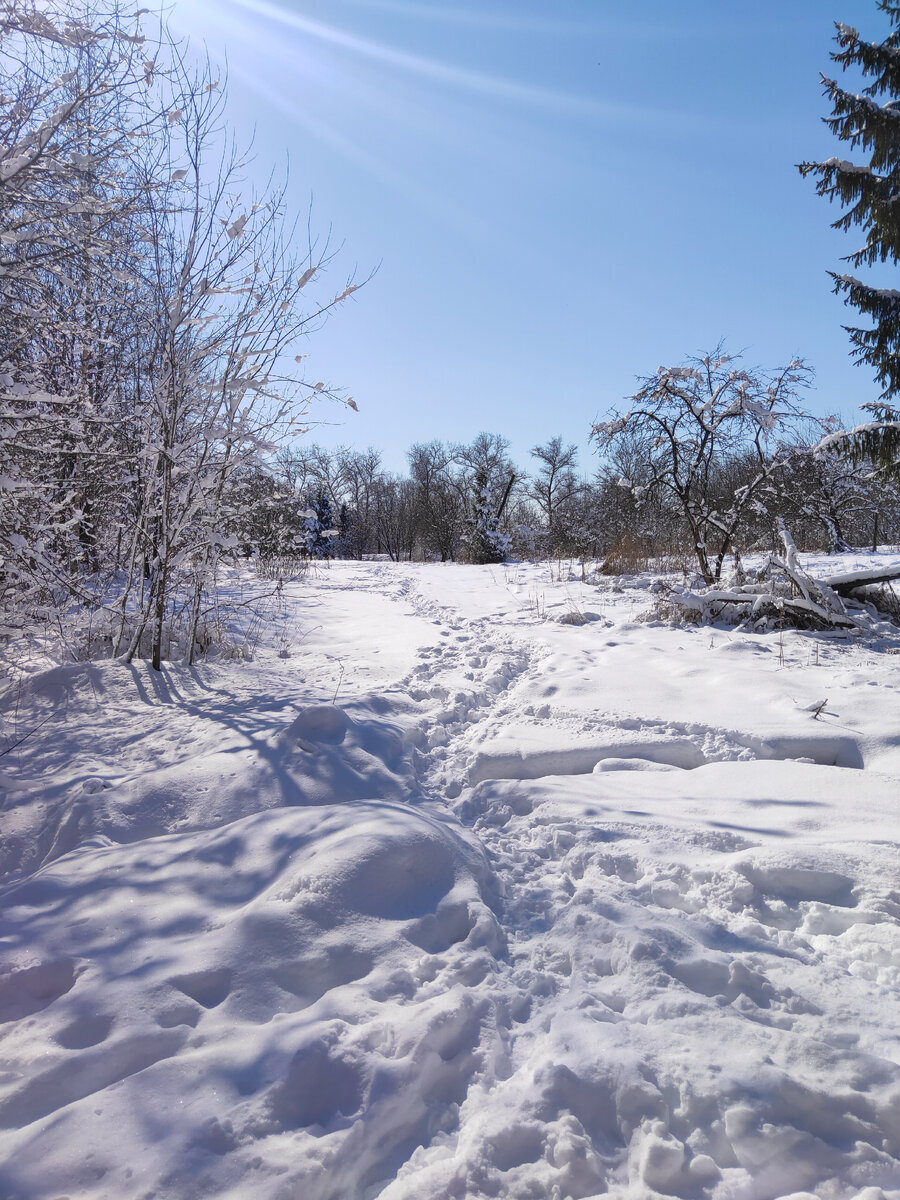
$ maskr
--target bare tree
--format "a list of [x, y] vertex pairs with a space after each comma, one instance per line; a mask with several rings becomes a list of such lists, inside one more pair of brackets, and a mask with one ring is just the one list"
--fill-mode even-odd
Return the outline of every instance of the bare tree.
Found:
[[381, 474], [374, 485], [373, 523], [376, 542], [379, 552], [388, 554], [391, 560], [398, 561], [412, 556], [416, 530], [415, 513], [415, 485], [409, 480], [396, 475]]
[[[326, 304], [305, 305], [303, 289], [328, 261], [328, 248], [308, 247], [302, 258], [293, 249], [293, 229], [285, 224], [284, 193], [272, 185], [263, 196], [245, 198], [244, 160], [232, 144], [219, 151], [224, 102], [219, 82], [208, 65], [195, 74], [175, 47], [163, 81], [167, 136], [155, 148], [147, 170], [146, 237], [150, 250], [146, 273], [149, 339], [142, 443], [146, 465], [140, 517], [134, 529], [130, 584], [138, 561], [150, 564], [141, 591], [140, 613], [126, 654], [135, 654], [148, 622], [152, 630], [152, 663], [159, 669], [167, 606], [172, 592], [184, 587], [188, 575], [192, 592], [191, 629], [196, 631], [205, 584], [226, 541], [221, 505], [226, 482], [234, 470], [264, 453], [278, 438], [290, 437], [304, 427], [309, 399], [326, 388], [298, 380], [288, 362], [298, 340], [334, 306], [356, 290], [352, 283]], [[127, 587], [123, 599], [123, 619], [129, 594]], [[190, 659], [195, 641], [188, 637]]]
[[574, 473], [579, 453], [575, 444], [563, 445], [562, 437], [556, 436], [543, 445], [535, 445], [530, 454], [539, 461], [538, 471], [531, 481], [530, 494], [538, 506], [545, 527], [549, 552], [566, 546], [569, 531], [565, 519], [566, 512], [576, 498], [582, 486]]
[[[592, 435], [600, 454], [608, 455], [626, 438], [639, 448], [643, 474], [642, 481], [622, 480], [638, 499], [651, 498], [671, 506], [689, 532], [703, 579], [710, 583], [720, 578], [725, 557], [736, 548], [742, 524], [763, 500], [780, 463], [783, 443], [798, 432], [808, 418], [797, 402], [799, 390], [808, 385], [812, 373], [798, 358], [775, 372], [746, 370], [720, 348], [677, 367], [662, 368], [642, 381], [627, 410], [593, 426]], [[742, 457], [753, 467], [733, 490], [716, 487], [724, 463]]]
[[454, 560], [459, 554], [465, 514], [464, 498], [454, 477], [455, 459], [453, 450], [439, 441], [414, 444], [408, 452], [411, 477], [417, 487], [417, 512], [420, 535], [426, 553], [438, 556], [441, 561]]

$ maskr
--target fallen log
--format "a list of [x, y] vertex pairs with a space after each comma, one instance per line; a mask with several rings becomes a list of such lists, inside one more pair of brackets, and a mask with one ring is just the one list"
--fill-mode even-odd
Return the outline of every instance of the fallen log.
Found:
[[859, 571], [839, 574], [826, 578], [822, 582], [840, 595], [847, 596], [855, 589], [900, 580], [900, 564], [890, 567], [879, 567], [864, 571]]

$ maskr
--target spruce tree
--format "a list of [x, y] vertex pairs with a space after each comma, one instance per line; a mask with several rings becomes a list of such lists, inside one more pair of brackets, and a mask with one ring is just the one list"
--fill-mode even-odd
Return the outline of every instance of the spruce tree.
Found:
[[[817, 193], [840, 203], [846, 209], [832, 226], [847, 232], [855, 225], [865, 230], [865, 245], [844, 259], [855, 268], [900, 260], [900, 23], [900, 1], [876, 0], [877, 6], [889, 19], [892, 31], [881, 43], [863, 41], [855, 29], [837, 22], [835, 40], [840, 48], [830, 56], [842, 69], [857, 68], [870, 83], [858, 93], [840, 87], [835, 80], [822, 76], [825, 92], [832, 104], [832, 115], [824, 120], [836, 136], [869, 157], [866, 163], [856, 164], [833, 157], [824, 162], [800, 164], [801, 174], [817, 177]], [[886, 473], [900, 475], [900, 408], [895, 401], [900, 394], [900, 291], [875, 287], [850, 274], [831, 272], [835, 292], [875, 324], [867, 327], [845, 326], [852, 342], [852, 356], [859, 364], [871, 366], [883, 390], [879, 401], [862, 406], [874, 419], [854, 430], [844, 440], [844, 446], [854, 458], [872, 460]]]
[[351, 538], [352, 519], [348, 506], [346, 502], [342, 502], [339, 510], [338, 531], [338, 550], [341, 557], [348, 557]]
[[331, 501], [325, 489], [319, 489], [314, 498], [310, 507], [313, 515], [310, 521], [309, 549], [312, 556], [318, 558], [333, 558], [333, 542], [334, 536], [333, 523], [333, 511]]

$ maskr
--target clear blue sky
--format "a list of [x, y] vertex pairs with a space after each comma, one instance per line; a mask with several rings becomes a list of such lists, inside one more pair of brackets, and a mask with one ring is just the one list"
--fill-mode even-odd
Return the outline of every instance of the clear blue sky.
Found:
[[387, 465], [402, 470], [409, 443], [434, 438], [466, 441], [482, 429], [506, 434], [523, 466], [531, 446], [558, 433], [582, 446], [582, 466], [593, 466], [587, 440], [590, 423], [634, 389], [634, 377], [713, 346], [721, 337], [752, 364], [775, 366], [800, 353], [818, 372], [809, 407], [853, 419], [858, 406], [878, 393], [867, 372], [850, 364], [841, 324], [854, 316], [831, 294], [826, 274], [858, 241], [828, 229], [837, 214], [794, 169], [801, 159], [851, 155], [820, 123], [829, 108], [820, 90], [836, 18], [880, 38], [886, 27], [872, 0], [630, 0], [174, 0], [173, 24], [229, 63], [231, 120], [241, 136], [255, 127], [259, 179], [290, 154], [292, 199], [302, 212], [313, 195], [313, 226], [345, 245], [332, 273], [337, 291], [353, 268], [378, 273], [308, 345], [311, 376], [345, 388], [359, 403], [359, 415], [323, 405], [315, 440], [382, 448]]

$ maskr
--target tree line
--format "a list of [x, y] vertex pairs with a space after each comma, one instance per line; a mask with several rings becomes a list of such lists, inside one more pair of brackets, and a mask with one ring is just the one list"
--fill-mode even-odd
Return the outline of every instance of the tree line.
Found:
[[609, 570], [666, 558], [699, 572], [708, 583], [720, 577], [726, 557], [779, 545], [779, 521], [787, 521], [803, 549], [831, 551], [900, 540], [900, 491], [896, 484], [817, 446], [837, 422], [816, 420], [800, 407], [795, 393], [809, 372], [798, 362], [769, 378], [746, 370], [720, 349], [689, 364], [658, 372], [635, 394], [625, 414], [595, 425], [592, 437], [600, 458], [591, 474], [580, 474], [577, 447], [557, 436], [532, 448], [527, 470], [513, 462], [503, 435], [483, 432], [466, 445], [436, 441], [415, 444], [407, 451], [407, 472], [386, 471], [378, 451], [304, 444], [282, 449], [273, 463], [252, 469], [236, 481], [243, 498], [238, 536], [243, 552], [267, 559], [297, 556], [363, 558], [380, 554], [393, 560], [499, 562], [510, 557], [604, 560]]

